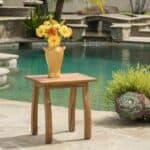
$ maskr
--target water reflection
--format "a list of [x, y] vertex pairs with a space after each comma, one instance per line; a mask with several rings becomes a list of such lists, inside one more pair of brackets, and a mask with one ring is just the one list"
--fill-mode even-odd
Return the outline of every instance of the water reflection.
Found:
[[149, 47], [145, 47], [142, 45], [138, 45], [140, 46], [103, 46], [99, 47], [85, 46], [78, 46], [68, 47], [69, 51], [66, 51], [66, 55], [71, 55], [73, 58], [78, 57], [82, 58], [89, 57], [94, 57], [102, 59], [107, 59], [111, 60], [120, 61], [124, 64], [134, 64], [138, 63], [145, 64], [150, 64], [150, 45]]
[[122, 49], [122, 63], [125, 64], [129, 64], [130, 62], [130, 53], [129, 49]]

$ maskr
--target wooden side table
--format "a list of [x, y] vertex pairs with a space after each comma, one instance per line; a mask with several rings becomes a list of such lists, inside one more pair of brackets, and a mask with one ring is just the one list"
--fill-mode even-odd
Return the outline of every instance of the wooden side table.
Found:
[[57, 88], [70, 88], [70, 95], [68, 112], [69, 122], [68, 120], [69, 130], [70, 132], [75, 130], [75, 103], [76, 99], [77, 87], [82, 87], [83, 98], [84, 106], [84, 135], [85, 139], [89, 139], [91, 136], [91, 113], [89, 95], [88, 87], [88, 83], [92, 81], [96, 81], [96, 78], [95, 78], [85, 75], [78, 73], [70, 73], [68, 74], [62, 74], [60, 78], [50, 78], [49, 79], [47, 75], [27, 75], [26, 78], [32, 81], [33, 81], [33, 93], [32, 102], [31, 121], [31, 129], [32, 135], [37, 135], [38, 117], [38, 102], [39, 92], [39, 88], [42, 87], [44, 91], [44, 96], [45, 116], [45, 137], [46, 143], [51, 143], [52, 139], [52, 115], [51, 104], [50, 93], [50, 89]]

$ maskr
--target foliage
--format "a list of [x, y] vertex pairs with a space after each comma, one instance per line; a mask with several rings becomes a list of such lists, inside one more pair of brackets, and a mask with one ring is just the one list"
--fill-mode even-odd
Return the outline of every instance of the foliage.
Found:
[[60, 23], [55, 20], [51, 18], [52, 19], [50, 19], [46, 21], [44, 21], [44, 23], [40, 25], [36, 28], [36, 34], [38, 37], [45, 38], [48, 42], [48, 47], [54, 48], [55, 47], [59, 46], [62, 38], [70, 38], [72, 35], [72, 29], [69, 27], [65, 25], [64, 26], [64, 21], [60, 22]]
[[135, 17], [136, 15], [131, 12], [123, 12], [120, 14], [125, 15], [131, 17]]
[[36, 32], [35, 32], [37, 27], [43, 23], [44, 21], [49, 19], [52, 18], [52, 15], [48, 14], [47, 16], [45, 13], [43, 14], [40, 9], [39, 7], [36, 7], [34, 11], [31, 11], [30, 16], [30, 18], [28, 18], [24, 21], [24, 25], [27, 31], [27, 35], [28, 34], [34, 37], [36, 36]]
[[150, 12], [146, 12], [145, 15], [150, 15]]
[[125, 93], [130, 91], [131, 92], [136, 92], [144, 94], [149, 98], [150, 98], [150, 66], [143, 66], [137, 65], [137, 67], [128, 67], [126, 71], [118, 71], [113, 73], [113, 78], [108, 84], [108, 86], [106, 94], [106, 99], [109, 100], [114, 101], [120, 96]]

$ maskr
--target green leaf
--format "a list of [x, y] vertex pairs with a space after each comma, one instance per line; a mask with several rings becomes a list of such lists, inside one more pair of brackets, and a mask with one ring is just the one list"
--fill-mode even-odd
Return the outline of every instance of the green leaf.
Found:
[[43, 24], [44, 21], [49, 19], [53, 17], [52, 16], [49, 12], [47, 15], [42, 13], [39, 7], [36, 7], [34, 11], [31, 11], [30, 15], [30, 19], [26, 19], [24, 22], [24, 26], [27, 32], [31, 34], [32, 36], [36, 36], [36, 29], [39, 25]]

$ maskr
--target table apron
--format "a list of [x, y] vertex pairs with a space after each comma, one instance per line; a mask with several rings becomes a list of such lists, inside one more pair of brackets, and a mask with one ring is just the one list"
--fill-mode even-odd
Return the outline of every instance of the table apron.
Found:
[[43, 87], [54, 88], [65, 88], [78, 87], [83, 87], [88, 85], [88, 82], [84, 82], [86, 83], [76, 83], [62, 84], [57, 84], [59, 85], [56, 84], [52, 85], [54, 84], [49, 85], [51, 84], [43, 84], [35, 83], [34, 82], [35, 86], [39, 87]]

